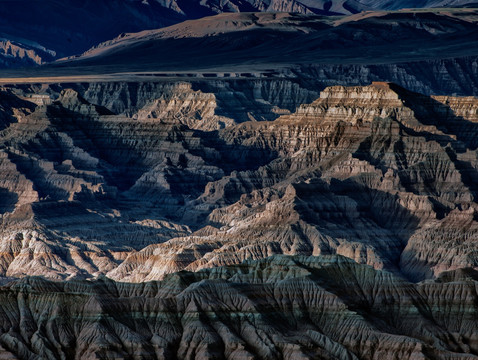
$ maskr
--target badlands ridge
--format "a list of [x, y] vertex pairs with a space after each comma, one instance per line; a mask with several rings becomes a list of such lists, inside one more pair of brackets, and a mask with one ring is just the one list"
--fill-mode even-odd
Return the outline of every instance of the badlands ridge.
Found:
[[0, 95], [0, 209], [1, 213], [0, 260], [0, 358], [9, 359], [473, 359], [478, 352], [477, 314], [478, 158], [478, 99], [471, 97], [429, 96], [411, 92], [391, 83], [378, 82], [367, 86], [331, 86], [318, 93], [288, 79], [222, 80], [197, 80], [188, 82], [169, 81], [4, 85]]
[[435, 277], [444, 271], [477, 266], [476, 248], [477, 220], [477, 136], [478, 100], [474, 98], [435, 97], [416, 94], [389, 83], [377, 83], [363, 87], [329, 87], [309, 103], [314, 94], [288, 82], [265, 81], [254, 84], [231, 81], [209, 91], [193, 89], [200, 83], [107, 83], [61, 89], [61, 85], [5, 87], [2, 94], [2, 129], [0, 143], [2, 229], [0, 275], [11, 277], [38, 275], [53, 279], [89, 278], [104, 275], [119, 281], [137, 282], [161, 279], [167, 273], [241, 263], [248, 259], [260, 259], [276, 254], [299, 255], [339, 254], [372, 267], [398, 273], [414, 281]]

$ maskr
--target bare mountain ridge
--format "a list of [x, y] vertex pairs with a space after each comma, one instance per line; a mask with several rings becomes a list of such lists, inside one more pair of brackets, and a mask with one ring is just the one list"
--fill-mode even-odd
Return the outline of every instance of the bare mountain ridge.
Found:
[[317, 91], [331, 85], [366, 85], [373, 81], [388, 81], [425, 94], [439, 94], [478, 95], [478, 75], [476, 68], [478, 62], [476, 10], [408, 11], [390, 13], [370, 12], [339, 18], [281, 13], [227, 14], [186, 22], [162, 29], [124, 35], [95, 47], [80, 57], [30, 70], [5, 73], [1, 83], [22, 81], [21, 77], [40, 78], [36, 81], [57, 82], [60, 76], [73, 76], [71, 82], [89, 81], [86, 76], [93, 76], [104, 81], [118, 80], [131, 81], [153, 81], [159, 78], [193, 80], [197, 78], [224, 79], [228, 77], [237, 77], [245, 79], [285, 78], [313, 91]]
[[[235, 0], [222, 1], [170, 0], [123, 0], [112, 3], [106, 0], [96, 1], [70, 0], [66, 1], [46, 0], [41, 1], [27, 0], [2, 0], [0, 8], [0, 36], [13, 43], [23, 51], [36, 53], [30, 57], [17, 56], [15, 52], [0, 49], [0, 67], [15, 67], [49, 62], [55, 58], [79, 54], [99, 43], [115, 37], [123, 33], [164, 27], [184, 21], [222, 13], [239, 12], [292, 12], [302, 14], [337, 15], [351, 14], [369, 10], [395, 10], [403, 8], [417, 8], [450, 6], [463, 6], [472, 2], [468, 1], [365, 1], [345, 0], [335, 1], [313, 0], [272, 0], [257, 1]], [[39, 44], [32, 49], [32, 43]]]
[[433, 97], [416, 94], [383, 82], [364, 87], [329, 87], [313, 103], [297, 106], [313, 94], [287, 81], [258, 82], [222, 83], [216, 93], [194, 88], [192, 83], [150, 82], [135, 88], [123, 83], [92, 84], [83, 95], [69, 88], [56, 93], [57, 86], [8, 87], [3, 94], [3, 125], [1, 150], [3, 223], [1, 269], [3, 275], [16, 277], [39, 275], [55, 279], [95, 277], [104, 274], [116, 280], [135, 282], [160, 279], [167, 273], [239, 263], [247, 259], [259, 259], [276, 254], [340, 254], [378, 269], [386, 269], [414, 280], [437, 277], [442, 271], [476, 266], [476, 187], [473, 181], [477, 167], [476, 127], [478, 103], [477, 98]]
[[123, 35], [114, 40], [103, 43], [73, 61], [60, 63], [71, 73], [75, 73], [75, 68], [92, 66], [114, 70], [118, 72], [128, 64], [128, 71], [188, 70], [214, 68], [218, 69], [249, 64], [250, 68], [259, 67], [266, 68], [268, 64], [284, 67], [300, 64], [371, 64], [394, 63], [445, 58], [456, 58], [478, 55], [478, 49], [474, 47], [478, 16], [474, 10], [461, 11], [425, 12], [366, 13], [339, 19], [324, 17], [283, 13], [225, 14], [186, 22], [163, 29]]

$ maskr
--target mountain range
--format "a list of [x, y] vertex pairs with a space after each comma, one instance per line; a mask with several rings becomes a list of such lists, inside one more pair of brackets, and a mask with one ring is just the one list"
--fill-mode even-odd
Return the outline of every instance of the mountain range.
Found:
[[305, 64], [384, 64], [453, 58], [460, 58], [478, 55], [478, 13], [474, 10], [429, 10], [425, 11], [370, 12], [338, 18], [282, 13], [223, 14], [185, 22], [163, 29], [122, 35], [115, 39], [102, 43], [70, 62], [60, 62], [57, 67], [65, 66], [70, 74], [74, 73], [76, 67], [85, 67], [85, 74], [89, 65], [97, 72], [145, 71], [214, 69], [218, 71], [243, 68], [251, 70], [286, 67]]
[[4, 68], [0, 73], [0, 359], [223, 359], [472, 360], [478, 355], [478, 10], [468, 1], [231, 1], [104, 1], [0, 0], [0, 49]]
[[65, 58], [54, 63], [35, 68], [2, 71], [2, 83], [23, 82], [36, 82], [137, 81], [207, 79], [211, 80], [232, 78], [248, 80], [259, 79], [289, 79], [302, 87], [316, 92], [333, 85], [366, 85], [374, 81], [386, 81], [396, 83], [408, 89], [425, 94], [458, 95], [478, 95], [478, 51], [477, 42], [478, 12], [474, 9], [437, 9], [433, 10], [406, 10], [390, 12], [366, 12], [348, 16], [332, 17], [286, 13], [259, 13], [223, 14], [185, 22], [161, 29], [124, 34], [95, 46], [81, 55]]
[[8, 359], [110, 359], [142, 357], [156, 359], [240, 359], [244, 358], [289, 359], [471, 359], [476, 357], [477, 242], [478, 98], [472, 97], [429, 96], [411, 92], [392, 83], [376, 82], [367, 86], [331, 86], [318, 93], [287, 79], [231, 79], [123, 81], [3, 85], [0, 98], [1, 238], [0, 272], [3, 285], [0, 289], [0, 355]]
[[415, 284], [388, 273], [381, 272], [339, 256], [308, 257], [304, 256], [288, 257], [280, 256], [259, 261], [249, 261], [239, 266], [229, 266], [195, 272], [183, 272], [167, 276], [163, 281], [138, 284], [117, 283], [105, 278], [89, 281], [53, 282], [38, 278], [23, 279], [0, 288], [0, 313], [2, 328], [0, 332], [0, 354], [3, 359], [51, 359], [129, 359], [133, 358], [170, 359], [360, 359], [476, 359], [477, 271], [461, 270], [449, 272], [433, 281]]
[[106, 41], [124, 33], [160, 28], [192, 19], [232, 12], [292, 12], [302, 14], [315, 14], [332, 16], [351, 14], [371, 10], [395, 10], [403, 8], [448, 7], [472, 6], [474, 2], [465, 0], [445, 1], [430, 0], [426, 1], [345, 0], [335, 1], [313, 0], [268, 0], [258, 1], [236, 0], [221, 1], [173, 0], [122, 0], [113, 2], [106, 0], [70, 0], [66, 1], [48, 0], [0, 0], [0, 67], [14, 67], [42, 64], [63, 57], [82, 53], [101, 42]]

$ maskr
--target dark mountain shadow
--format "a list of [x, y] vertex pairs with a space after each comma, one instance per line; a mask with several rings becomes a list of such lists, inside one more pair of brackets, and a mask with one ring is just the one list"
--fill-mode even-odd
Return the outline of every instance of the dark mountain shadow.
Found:
[[23, 109], [24, 112], [31, 112], [35, 110], [36, 105], [32, 102], [20, 99], [20, 98], [8, 91], [0, 91], [0, 131], [6, 129], [10, 124], [18, 122], [13, 112], [13, 109]]
[[[112, 116], [86, 115], [63, 107], [59, 103], [48, 107], [47, 114], [53, 127], [45, 132], [48, 136], [39, 134], [33, 141], [20, 145], [23, 150], [41, 159], [45, 159], [58, 165], [67, 160], [72, 160], [74, 167], [80, 170], [93, 171], [103, 176], [107, 184], [116, 187], [121, 194], [129, 190], [142, 175], [158, 166], [163, 166], [162, 170], [170, 185], [171, 196], [177, 198], [178, 205], [183, 206], [185, 197], [194, 198], [200, 195], [208, 182], [218, 180], [217, 174], [201, 176], [194, 173], [195, 164], [188, 159], [187, 154], [198, 156], [208, 165], [221, 169], [226, 176], [233, 171], [254, 170], [270, 162], [277, 154], [266, 149], [244, 146], [235, 142], [227, 142], [221, 138], [218, 131], [207, 132], [189, 129], [186, 125], [166, 124], [127, 120]], [[76, 151], [58, 135], [64, 133], [73, 141], [73, 145], [100, 161], [96, 167], [68, 155]], [[49, 197], [56, 199], [59, 189], [41, 179], [35, 179], [43, 198]], [[16, 163], [23, 166], [22, 171], [29, 175], [42, 174], [41, 170], [17, 159]], [[143, 200], [156, 201], [151, 197]], [[155, 196], [166, 196], [159, 193]]]
[[[105, 256], [109, 257], [114, 263], [119, 263], [110, 253], [117, 251], [125, 251], [125, 249], [132, 248], [138, 251], [149, 245], [159, 243], [175, 236], [173, 232], [168, 235], [163, 229], [150, 226], [131, 223], [124, 217], [120, 220], [102, 215], [98, 210], [100, 206], [95, 207], [95, 202], [71, 201], [47, 201], [31, 203], [31, 216], [39, 227], [43, 227], [52, 241], [58, 240], [68, 245], [69, 239], [81, 239], [84, 244], [74, 241], [74, 247], [80, 247], [82, 251], [88, 251], [88, 242], [103, 250]], [[68, 248], [59, 246], [51, 248], [63, 259], [75, 266], [75, 262], [72, 258]], [[105, 210], [104, 206], [99, 210]]]
[[[198, 2], [194, 2], [186, 0], [176, 0], [177, 4], [182, 11], [191, 19], [197, 19], [203, 17], [216, 15], [217, 13], [213, 12], [212, 9], [208, 8], [204, 6]], [[248, 11], [252, 12], [256, 11], [251, 5]]]
[[188, 17], [155, 1], [119, 1], [112, 3], [107, 0], [70, 0], [63, 2], [52, 0], [37, 1], [31, 0], [3, 0], [0, 9], [0, 33], [20, 39], [26, 39], [56, 51], [59, 57], [80, 53], [101, 42], [115, 37], [122, 33], [139, 31], [167, 26], [186, 20]]
[[18, 196], [16, 193], [12, 192], [5, 188], [0, 188], [0, 214], [3, 214], [8, 212], [12, 212], [15, 208], [18, 201]]
[[[251, 146], [241, 145], [248, 138], [241, 139], [237, 138], [232, 141], [227, 141], [222, 138], [221, 130], [217, 131], [206, 132], [202, 131], [195, 131], [195, 135], [201, 138], [201, 146], [194, 148], [188, 146], [188, 150], [194, 155], [198, 155], [209, 163], [220, 168], [228, 175], [233, 171], [238, 171], [255, 170], [267, 164], [278, 157], [278, 152], [267, 147]], [[214, 149], [216, 153], [211, 153], [209, 149]]]
[[430, 125], [436, 127], [446, 135], [433, 134], [422, 131], [418, 132], [405, 126], [400, 124], [402, 131], [412, 136], [422, 136], [428, 141], [436, 141], [444, 148], [447, 154], [461, 175], [463, 183], [469, 188], [475, 200], [478, 199], [478, 184], [475, 179], [478, 179], [478, 170], [468, 161], [458, 159], [458, 154], [464, 153], [469, 150], [474, 151], [478, 149], [478, 124], [470, 121], [460, 116], [455, 115], [454, 111], [449, 106], [434, 99], [428, 96], [410, 92], [394, 84], [390, 84], [391, 88], [403, 99], [404, 105], [412, 109], [418, 121], [425, 125]]
[[[70, 337], [57, 347], [51, 346], [51, 353], [61, 357], [73, 358], [90, 348], [107, 347], [108, 353], [96, 352], [97, 357], [129, 358], [133, 348], [143, 358], [154, 358], [159, 348], [164, 359], [181, 359], [179, 348], [196, 343], [197, 334], [206, 334], [203, 340], [208, 346], [208, 357], [216, 359], [228, 358], [224, 350], [238, 343], [253, 356], [265, 358], [258, 344], [266, 339], [267, 358], [274, 359], [284, 358], [284, 344], [292, 344], [312, 358], [373, 358], [387, 351], [389, 343], [398, 348], [412, 344], [406, 350], [421, 352], [434, 359], [453, 352], [450, 356], [466, 357], [465, 353], [473, 354], [477, 346], [464, 347], [472, 337], [465, 330], [474, 325], [473, 316], [477, 306], [470, 296], [476, 284], [472, 281], [444, 285], [437, 282], [420, 285], [411, 284], [388, 274], [340, 257], [322, 257], [318, 258], [277, 256], [269, 259], [237, 265], [204, 270], [194, 273], [184, 271], [166, 276], [164, 280], [141, 283], [121, 283], [102, 277], [88, 281], [76, 279], [62, 282], [55, 282], [39, 277], [28, 277], [14, 281], [0, 289], [5, 333], [14, 334], [21, 346], [14, 347], [7, 343], [4, 348], [18, 356], [21, 350], [30, 346], [32, 336], [20, 336], [20, 331], [38, 334], [43, 344], [58, 343], [59, 334], [49, 329], [66, 329]], [[111, 335], [82, 345], [81, 334], [99, 329]], [[123, 340], [125, 336], [135, 336], [133, 347]], [[462, 328], [463, 339], [453, 335], [457, 333], [455, 323]], [[435, 296], [447, 292], [449, 296], [444, 300]], [[21, 328], [22, 320], [31, 326]], [[220, 337], [225, 331], [230, 337]], [[454, 305], [458, 300], [463, 306]], [[154, 342], [160, 336], [161, 343]], [[395, 334], [404, 335], [394, 339]], [[258, 331], [263, 337], [255, 336]]]
[[[327, 234], [333, 237], [337, 236], [337, 231], [343, 231], [348, 240], [367, 245], [372, 245], [382, 259], [388, 259], [391, 270], [399, 273], [400, 256], [410, 237], [418, 227], [419, 219], [408, 210], [400, 204], [400, 199], [393, 194], [371, 188], [359, 183], [357, 179], [350, 178], [345, 180], [331, 179], [330, 184], [320, 179], [316, 179], [310, 184], [302, 183], [294, 185], [299, 201], [295, 206], [304, 221], [318, 227], [321, 233]], [[378, 235], [381, 230], [388, 239], [394, 239], [392, 244], [387, 242]], [[357, 203], [357, 207], [347, 207], [348, 198]], [[324, 200], [327, 205], [324, 209], [321, 204]], [[357, 217], [362, 221], [356, 222]]]
[[[411, 92], [395, 84], [390, 84], [390, 88], [398, 94], [406, 106], [413, 110], [415, 116], [422, 124], [435, 126], [444, 133], [451, 136], [448, 140], [457, 152], [463, 152], [467, 149], [474, 150], [478, 149], [478, 123], [474, 123], [460, 116], [457, 116], [449, 106], [436, 100], [429, 96]], [[465, 147], [458, 145], [457, 141], [463, 143]], [[455, 137], [456, 141], [453, 141]]]
[[32, 158], [28, 156], [19, 155], [15, 153], [7, 151], [8, 156], [10, 160], [23, 175], [33, 183], [33, 189], [38, 192], [40, 199], [44, 199], [47, 198], [53, 200], [68, 199], [68, 191], [65, 190], [55, 185], [51, 182], [47, 181], [46, 177], [48, 174], [47, 170], [41, 167], [37, 159]]
[[[349, 309], [361, 315], [364, 319], [382, 332], [399, 335], [422, 337], [420, 328], [424, 327], [438, 330], [440, 326], [436, 320], [436, 315], [427, 300], [418, 290], [413, 281], [393, 276], [383, 276], [380, 271], [369, 268], [359, 271], [362, 266], [352, 261], [345, 261], [338, 266], [332, 266], [317, 268], [301, 264], [297, 264], [311, 272], [311, 279], [329, 292], [334, 294], [344, 301]], [[420, 319], [420, 326], [414, 329], [409, 327], [404, 318], [408, 318], [410, 309], [400, 306], [394, 301], [389, 301], [389, 296], [398, 296], [397, 288], [399, 288], [400, 296], [405, 296], [409, 301], [408, 305], [415, 310]], [[435, 335], [442, 341], [450, 341], [448, 335], [439, 330]], [[371, 282], [379, 285], [374, 288], [370, 288]], [[455, 342], [451, 341], [450, 349], [454, 348]], [[388, 294], [382, 297], [378, 294]], [[416, 321], [410, 318], [410, 322]]]
[[[415, 230], [419, 223], [419, 218], [414, 215], [399, 203], [399, 198], [393, 194], [368, 187], [358, 182], [354, 179], [349, 178], [344, 180], [332, 179], [330, 185], [330, 189], [334, 194], [349, 197], [357, 202], [361, 217], [370, 219], [380, 227], [390, 230], [405, 242], [407, 235]], [[398, 229], [402, 229], [399, 233]]]

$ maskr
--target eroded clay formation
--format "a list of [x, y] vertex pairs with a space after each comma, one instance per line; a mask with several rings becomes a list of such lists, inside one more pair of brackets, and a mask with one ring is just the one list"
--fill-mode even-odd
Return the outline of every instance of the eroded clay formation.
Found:
[[[87, 101], [88, 89], [62, 89], [49, 86], [34, 88], [4, 88], [1, 99], [2, 128], [0, 146], [2, 224], [0, 274], [9, 277], [38, 275], [53, 279], [89, 278], [104, 275], [118, 281], [136, 282], [162, 279], [165, 274], [185, 269], [191, 271], [268, 257], [275, 254], [302, 255], [340, 254], [361, 263], [400, 274], [414, 281], [436, 277], [444, 271], [477, 266], [476, 249], [477, 223], [476, 218], [477, 124], [478, 101], [474, 98], [432, 97], [412, 93], [393, 84], [377, 83], [363, 87], [329, 87], [314, 101], [290, 112], [291, 103], [308, 95], [296, 87], [281, 85], [291, 96], [274, 96], [273, 85], [258, 92], [228, 97], [227, 93], [198, 90], [192, 83], [165, 83], [150, 97], [139, 101], [126, 94], [108, 101], [113, 91], [95, 92], [98, 102]], [[247, 116], [238, 110], [226, 111], [229, 98], [234, 107], [248, 109]]]
[[385, 271], [378, 271], [340, 256], [331, 255], [318, 257], [292, 257], [278, 256], [237, 266], [209, 269], [194, 273], [182, 272], [166, 276], [163, 281], [137, 284], [118, 283], [104, 278], [93, 281], [52, 282], [39, 278], [25, 278], [0, 288], [0, 355], [3, 359], [311, 359], [475, 359], [478, 348], [478, 336], [476, 324], [477, 304], [477, 272], [472, 270], [457, 270], [441, 274], [437, 280], [414, 284]]

